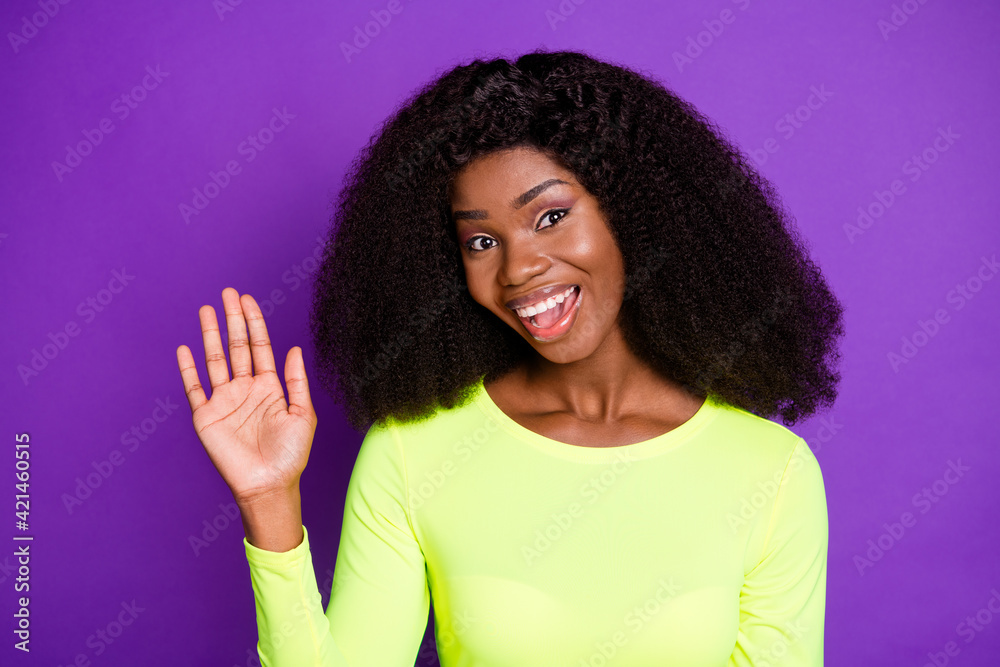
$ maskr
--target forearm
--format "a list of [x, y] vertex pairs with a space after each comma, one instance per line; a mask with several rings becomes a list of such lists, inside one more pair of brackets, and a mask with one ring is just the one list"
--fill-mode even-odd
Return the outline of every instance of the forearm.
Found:
[[297, 483], [294, 487], [242, 502], [238, 502], [246, 539], [251, 545], [264, 550], [276, 552], [286, 552], [300, 545], [303, 539], [300, 490]]
[[303, 541], [286, 552], [275, 552], [260, 549], [246, 542], [246, 551], [254, 594], [258, 634], [257, 648], [261, 666], [269, 667], [300, 667], [304, 665], [328, 667], [347, 667], [349, 663], [342, 653], [334, 637], [330, 623], [325, 616], [309, 549], [308, 532], [303, 528]]

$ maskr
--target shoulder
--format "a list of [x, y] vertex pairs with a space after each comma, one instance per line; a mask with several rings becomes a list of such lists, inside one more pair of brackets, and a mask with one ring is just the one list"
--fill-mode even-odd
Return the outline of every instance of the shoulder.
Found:
[[746, 531], [744, 572], [750, 572], [772, 552], [782, 551], [790, 562], [808, 562], [824, 549], [828, 541], [828, 511], [825, 485], [819, 462], [805, 440], [785, 426], [732, 406], [720, 404], [704, 444], [704, 468], [713, 478], [726, 510], [726, 519], [732, 531]]
[[705, 433], [700, 449], [705, 458], [705, 466], [715, 471], [734, 492], [753, 501], [773, 501], [778, 496], [795, 496], [817, 507], [825, 505], [825, 486], [819, 462], [805, 440], [785, 426], [731, 405], [715, 402], [715, 416]]
[[726, 453], [737, 459], [752, 459], [773, 464], [790, 462], [793, 456], [810, 457], [815, 458], [804, 439], [784, 425], [764, 418], [738, 407], [723, 402], [710, 395], [708, 400], [712, 401], [715, 415], [710, 428], [711, 439], [726, 449]]
[[460, 443], [469, 438], [483, 437], [481, 433], [492, 433], [497, 430], [495, 422], [479, 405], [479, 390], [474, 387], [469, 393], [467, 400], [451, 408], [439, 407], [430, 415], [420, 419], [406, 420], [390, 416], [372, 425], [366, 434], [361, 449], [394, 450], [401, 457], [411, 463], [424, 459], [438, 459], [443, 452], [453, 449], [456, 443]]

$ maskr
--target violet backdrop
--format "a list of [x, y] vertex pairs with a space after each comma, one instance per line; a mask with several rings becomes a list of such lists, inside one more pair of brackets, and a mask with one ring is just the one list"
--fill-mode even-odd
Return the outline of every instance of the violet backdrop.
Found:
[[[243, 2], [233, 0], [145, 3], [19, 0], [2, 3], [3, 220], [0, 226], [4, 374], [0, 493], [0, 664], [21, 665], [256, 665], [253, 593], [231, 495], [194, 433], [175, 358], [176, 346], [187, 343], [207, 381], [197, 311], [205, 303], [222, 313], [221, 290], [230, 285], [263, 303], [279, 369], [290, 347], [300, 344], [311, 369], [307, 316], [313, 259], [348, 164], [390, 112], [418, 86], [472, 57], [514, 56], [537, 47], [580, 50], [654, 75], [718, 123], [777, 187], [846, 312], [842, 389], [836, 406], [791, 429], [808, 440], [824, 471], [830, 518], [826, 656], [827, 665], [995, 665], [1000, 663], [1000, 566], [998, 562], [997, 341], [1000, 294], [997, 100], [1000, 4], [933, 0], [815, 3], [748, 0], [610, 2], [606, 0]], [[313, 380], [313, 397], [320, 421], [302, 485], [303, 512], [325, 605], [335, 560], [347, 484], [361, 437]], [[27, 531], [16, 528], [16, 435], [30, 435], [30, 508]], [[15, 650], [18, 598], [29, 595], [30, 654]], [[16, 548], [30, 543], [29, 592], [19, 592]], [[429, 633], [417, 664], [437, 665]]]

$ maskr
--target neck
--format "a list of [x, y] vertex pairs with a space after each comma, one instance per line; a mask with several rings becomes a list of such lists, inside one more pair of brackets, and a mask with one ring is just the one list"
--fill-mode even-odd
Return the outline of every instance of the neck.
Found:
[[566, 363], [554, 362], [537, 353], [520, 368], [522, 382], [529, 390], [530, 395], [537, 398], [539, 412], [563, 412], [571, 414], [583, 421], [611, 423], [629, 415], [643, 414], [656, 406], [684, 407], [698, 401], [698, 397], [683, 389], [680, 384], [662, 376], [633, 353], [616, 327], [595, 351], [586, 358]]

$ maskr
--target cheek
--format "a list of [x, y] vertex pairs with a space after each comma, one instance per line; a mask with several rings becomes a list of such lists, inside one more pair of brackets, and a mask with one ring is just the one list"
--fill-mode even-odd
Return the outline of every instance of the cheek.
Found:
[[582, 233], [573, 235], [565, 247], [563, 257], [590, 276], [592, 293], [591, 298], [600, 301], [603, 308], [614, 309], [620, 301], [624, 288], [624, 261], [616, 242], [608, 229], [595, 225]]
[[597, 274], [605, 274], [616, 269], [618, 258], [614, 255], [618, 252], [615, 244], [602, 233], [595, 233], [594, 229], [581, 229], [561, 244], [561, 253], [567, 260], [589, 272]]

